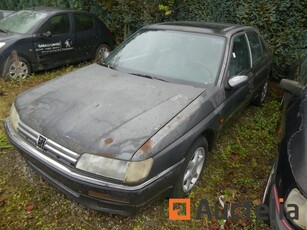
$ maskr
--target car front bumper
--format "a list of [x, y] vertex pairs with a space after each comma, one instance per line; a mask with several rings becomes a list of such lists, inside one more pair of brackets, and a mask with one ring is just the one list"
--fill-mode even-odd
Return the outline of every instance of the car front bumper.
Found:
[[124, 215], [134, 215], [138, 210], [157, 197], [161, 197], [167, 195], [170, 191], [179, 172], [182, 161], [176, 164], [154, 177], [138, 185], [129, 186], [106, 181], [85, 175], [80, 173], [72, 167], [67, 166], [47, 156], [38, 148], [30, 144], [15, 131], [9, 118], [4, 121], [4, 127], [11, 142], [21, 153], [29, 166], [48, 182], [70, 197], [87, 207], [95, 210], [108, 212], [110, 213]]

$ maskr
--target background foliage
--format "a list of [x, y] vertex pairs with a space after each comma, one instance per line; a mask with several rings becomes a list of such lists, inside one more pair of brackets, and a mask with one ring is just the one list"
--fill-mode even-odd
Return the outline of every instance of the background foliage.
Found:
[[307, 35], [306, 26], [307, 2], [299, 0], [235, 0], [231, 1], [225, 0], [8, 0], [0, 2], [0, 9], [5, 9], [16, 10], [36, 6], [53, 6], [90, 11], [98, 15], [109, 27], [116, 35], [119, 42], [138, 29], [147, 24], [157, 22], [179, 20], [190, 20], [209, 21], [246, 24], [256, 27], [265, 36], [271, 47], [274, 53], [274, 65], [273, 74], [276, 79], [289, 75], [290, 67], [295, 64], [306, 49]]

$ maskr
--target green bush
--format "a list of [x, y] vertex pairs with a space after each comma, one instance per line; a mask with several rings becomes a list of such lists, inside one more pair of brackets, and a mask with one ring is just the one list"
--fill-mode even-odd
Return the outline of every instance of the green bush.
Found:
[[205, 1], [199, 0], [182, 0], [178, 7], [179, 11], [177, 17], [178, 20], [194, 20], [236, 23], [254, 26], [263, 34], [269, 43], [274, 53], [274, 58], [273, 75], [275, 79], [279, 79], [289, 75], [290, 67], [297, 63], [302, 56], [306, 47], [307, 34], [306, 27], [306, 18], [307, 10], [305, 1], [295, 0], [274, 0], [270, 1], [264, 0], [236, 0], [232, 1], [224, 0], [209, 0]]
[[170, 20], [172, 14], [172, 10], [174, 5], [174, 0], [145, 0], [141, 2], [136, 0], [99, 0], [102, 9], [104, 9], [106, 13], [104, 20], [108, 25], [112, 31], [116, 33], [120, 41], [124, 39], [129, 35], [145, 25], [149, 24], [163, 21]]
[[273, 69], [274, 77], [277, 79], [285, 77], [289, 74], [290, 67], [297, 63], [303, 54], [306, 43], [306, 36], [304, 39], [304, 33], [306, 33], [306, 4], [304, 1], [296, 0], [274, 0], [270, 1], [262, 0], [245, 0], [237, 3], [237, 10], [236, 15], [237, 21], [243, 24], [251, 25], [259, 29], [264, 36], [265, 36], [274, 52], [274, 64]]

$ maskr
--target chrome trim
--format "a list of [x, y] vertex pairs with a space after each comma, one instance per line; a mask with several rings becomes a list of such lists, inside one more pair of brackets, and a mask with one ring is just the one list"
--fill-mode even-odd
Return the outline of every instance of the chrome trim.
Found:
[[[58, 157], [62, 159], [68, 163], [74, 165], [77, 161], [79, 154], [70, 150], [66, 148], [47, 138], [46, 137], [46, 142], [44, 146], [44, 153], [51, 154], [56, 157]], [[21, 121], [19, 121], [17, 129], [20, 134], [27, 140], [31, 141], [31, 143], [35, 146], [33, 147], [37, 147], [37, 142], [41, 134], [31, 128]]]
[[104, 181], [87, 176], [79, 174], [75, 172], [70, 168], [62, 164], [43, 154], [41, 150], [32, 146], [27, 142], [20, 136], [18, 134], [13, 127], [11, 122], [9, 118], [6, 118], [4, 122], [8, 134], [13, 143], [17, 144], [17, 147], [24, 151], [29, 155], [34, 158], [38, 160], [53, 170], [61, 173], [68, 177], [84, 182], [89, 183], [100, 186], [132, 191], [141, 189], [145, 187], [170, 172], [178, 166], [183, 163], [185, 159], [183, 159], [165, 170], [149, 180], [148, 180], [141, 184], [132, 186], [126, 185], [117, 184], [110, 182]]

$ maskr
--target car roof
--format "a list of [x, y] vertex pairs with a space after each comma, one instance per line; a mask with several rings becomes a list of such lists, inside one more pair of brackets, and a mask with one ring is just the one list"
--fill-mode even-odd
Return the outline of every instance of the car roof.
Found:
[[75, 10], [62, 8], [54, 7], [34, 7], [32, 8], [28, 8], [24, 10], [27, 10], [41, 12], [47, 13], [49, 14], [53, 14], [63, 12], [75, 12], [90, 13], [88, 12]]
[[179, 21], [175, 22], [167, 22], [155, 24], [151, 25], [145, 28], [152, 29], [153, 29], [176, 30], [190, 32], [206, 33], [220, 35], [225, 35], [229, 33], [231, 34], [248, 28], [253, 28], [247, 26], [236, 24], [220, 23], [200, 22]]

